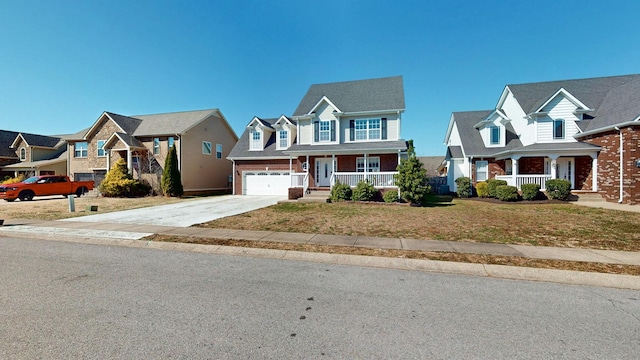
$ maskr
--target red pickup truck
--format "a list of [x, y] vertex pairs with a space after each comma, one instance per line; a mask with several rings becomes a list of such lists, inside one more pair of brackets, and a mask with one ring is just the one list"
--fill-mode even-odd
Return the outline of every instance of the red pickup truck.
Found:
[[78, 197], [93, 189], [93, 181], [78, 181], [72, 182], [67, 176], [59, 175], [45, 175], [43, 176], [36, 176], [28, 178], [21, 182], [10, 184], [0, 185], [0, 198], [10, 202], [19, 199], [22, 201], [28, 201], [32, 200], [34, 196], [61, 195], [66, 196], [75, 194]]

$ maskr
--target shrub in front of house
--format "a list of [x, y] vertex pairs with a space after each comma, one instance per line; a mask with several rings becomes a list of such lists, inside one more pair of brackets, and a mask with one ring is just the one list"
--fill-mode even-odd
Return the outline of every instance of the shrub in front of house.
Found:
[[25, 175], [21, 174], [14, 178], [12, 178], [8, 176], [5, 177], [3, 182], [0, 183], [1, 184], [10, 184], [22, 182], [26, 178]]
[[455, 180], [457, 189], [456, 190], [457, 195], [461, 198], [467, 198], [471, 197], [472, 193], [471, 181], [469, 177], [460, 177]]
[[398, 197], [397, 191], [393, 190], [387, 190], [383, 195], [383, 199], [385, 203], [391, 203], [398, 202], [399, 198]]
[[360, 181], [352, 191], [352, 200], [357, 201], [372, 201], [377, 196], [378, 191], [373, 185], [366, 181]]
[[507, 181], [504, 180], [490, 179], [488, 181], [487, 179], [488, 196], [490, 197], [497, 198], [497, 187], [500, 186], [507, 185]]
[[531, 201], [536, 199], [539, 198], [540, 194], [540, 185], [536, 184], [522, 184], [521, 187], [523, 200]]
[[500, 185], [496, 187], [496, 198], [502, 201], [515, 201], [519, 200], [518, 189], [514, 186], [504, 185]]
[[128, 173], [127, 165], [124, 159], [119, 159], [107, 173], [104, 179], [101, 183], [99, 187], [101, 194], [105, 197], [139, 197], [148, 195], [150, 190], [149, 186], [140, 182], [140, 181], [133, 179], [132, 175]]
[[563, 200], [567, 200], [570, 193], [571, 184], [570, 181], [562, 179], [552, 179], [546, 181], [545, 186], [546, 184], [546, 190], [547, 196], [551, 199]]
[[477, 183], [476, 184], [476, 190], [478, 197], [485, 198], [489, 196], [488, 190], [488, 186], [487, 182], [479, 182]]
[[347, 201], [351, 200], [352, 196], [352, 191], [351, 187], [347, 184], [340, 183], [338, 180], [334, 185], [331, 190], [330, 196], [330, 200], [333, 202]]

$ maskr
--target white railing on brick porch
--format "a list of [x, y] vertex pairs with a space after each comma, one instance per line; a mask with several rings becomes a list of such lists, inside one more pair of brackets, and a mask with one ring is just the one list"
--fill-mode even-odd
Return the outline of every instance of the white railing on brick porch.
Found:
[[538, 184], [541, 190], [546, 190], [546, 181], [551, 179], [551, 175], [544, 174], [542, 175], [516, 175], [514, 185], [514, 179], [513, 175], [499, 175], [495, 177], [498, 180], [506, 180], [508, 185], [515, 186], [520, 190], [522, 184]]
[[308, 173], [305, 172], [301, 173], [293, 173], [292, 171], [291, 176], [291, 187], [294, 188], [303, 188], [304, 193], [306, 193], [308, 186]]
[[394, 175], [399, 172], [369, 172], [365, 174], [364, 172], [335, 172], [331, 178], [331, 187], [337, 182], [354, 187], [358, 184], [358, 182], [366, 180], [375, 187], [380, 188], [396, 187], [395, 182]]

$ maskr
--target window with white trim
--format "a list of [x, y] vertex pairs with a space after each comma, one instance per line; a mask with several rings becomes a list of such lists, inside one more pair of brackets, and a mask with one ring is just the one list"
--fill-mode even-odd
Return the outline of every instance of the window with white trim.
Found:
[[262, 142], [261, 139], [261, 132], [254, 129], [250, 133], [250, 150], [262, 150], [263, 148]]
[[86, 158], [88, 154], [88, 143], [86, 142], [76, 142], [74, 146], [74, 157], [79, 158]]
[[484, 181], [488, 179], [488, 161], [476, 161], [476, 181]]
[[21, 161], [25, 161], [26, 159], [26, 150], [23, 146], [21, 149], [20, 147], [20, 159]]
[[288, 146], [288, 131], [284, 129], [282, 129], [278, 131], [278, 135], [279, 143], [278, 147], [281, 148], [287, 148]]
[[497, 126], [491, 126], [489, 127], [490, 133], [490, 144], [493, 145], [497, 145], [501, 143], [500, 136], [500, 128]]
[[564, 139], [565, 137], [565, 121], [562, 119], [557, 119], [553, 121], [553, 135], [554, 139]]
[[354, 123], [354, 128], [355, 134], [354, 139], [355, 141], [370, 140], [381, 140], [381, 118], [375, 118], [373, 119], [356, 119]]
[[175, 140], [173, 137], [169, 137], [167, 140], [168, 150], [172, 150], [170, 149], [174, 146]]
[[331, 139], [331, 131], [330, 121], [320, 121], [319, 124], [319, 141], [330, 141]]
[[107, 142], [104, 140], [98, 140], [97, 143], [97, 156], [100, 157], [106, 157], [106, 152], [104, 148], [104, 144]]
[[153, 138], [153, 154], [156, 155], [160, 154], [160, 139], [156, 137], [157, 138]]
[[211, 155], [212, 153], [212, 143], [207, 141], [203, 141], [202, 144], [202, 153], [206, 155]]
[[216, 158], [218, 159], [222, 159], [222, 144], [216, 144]]
[[[378, 157], [368, 157], [367, 160], [368, 165], [366, 165], [367, 169], [367, 172], [380, 172], [380, 158]], [[364, 172], [365, 166], [365, 158], [363, 157], [359, 157], [357, 158], [356, 159], [356, 172]]]

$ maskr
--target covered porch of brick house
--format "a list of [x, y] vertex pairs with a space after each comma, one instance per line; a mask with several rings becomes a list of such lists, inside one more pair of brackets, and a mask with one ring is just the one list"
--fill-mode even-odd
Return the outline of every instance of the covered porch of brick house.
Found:
[[546, 181], [553, 179], [564, 179], [570, 181], [572, 190], [589, 191], [597, 191], [597, 153], [588, 155], [562, 154], [551, 154], [544, 156], [513, 156], [508, 158], [496, 159], [489, 165], [490, 176], [495, 179], [507, 181], [507, 185], [516, 186], [520, 191], [523, 184], [538, 184], [541, 190], [546, 190]]

